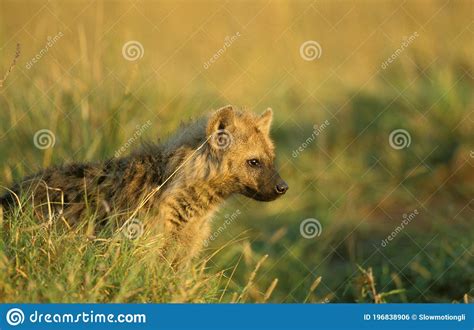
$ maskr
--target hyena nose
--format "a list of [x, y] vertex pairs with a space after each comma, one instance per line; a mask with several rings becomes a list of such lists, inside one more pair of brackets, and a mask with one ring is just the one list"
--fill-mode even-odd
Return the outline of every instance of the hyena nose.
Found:
[[275, 186], [275, 192], [276, 190], [277, 194], [282, 194], [286, 193], [286, 192], [289, 188], [287, 183], [283, 181], [279, 183]]

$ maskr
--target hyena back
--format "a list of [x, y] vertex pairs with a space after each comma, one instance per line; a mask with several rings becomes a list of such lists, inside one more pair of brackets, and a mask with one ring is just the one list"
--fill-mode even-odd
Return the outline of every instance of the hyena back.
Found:
[[238, 193], [260, 201], [271, 201], [284, 194], [288, 188], [274, 167], [274, 147], [269, 135], [272, 113], [269, 109], [259, 116], [249, 112], [237, 111], [231, 106], [227, 106], [184, 127], [166, 143], [159, 145], [148, 145], [126, 157], [111, 159], [103, 163], [74, 164], [49, 168], [28, 178], [17, 184], [0, 200], [7, 210], [17, 207], [18, 196], [27, 194], [38, 217], [51, 220], [60, 217], [73, 226], [81, 222], [86, 212], [92, 211], [98, 220], [104, 222], [115, 220], [122, 223], [134, 216], [140, 219], [146, 215], [146, 225], [161, 232], [170, 239], [176, 239], [184, 246], [183, 253], [190, 259], [199, 252], [205, 239], [209, 236], [209, 218], [221, 203], [232, 195]]

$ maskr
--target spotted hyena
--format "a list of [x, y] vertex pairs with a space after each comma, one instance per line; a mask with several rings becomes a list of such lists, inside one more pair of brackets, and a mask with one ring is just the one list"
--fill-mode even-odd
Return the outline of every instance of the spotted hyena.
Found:
[[231, 106], [226, 106], [188, 125], [181, 127], [175, 135], [163, 144], [148, 144], [126, 157], [114, 158], [102, 163], [78, 163], [46, 169], [21, 181], [2, 197], [2, 204], [7, 211], [18, 207], [21, 200], [26, 200], [33, 205], [34, 212], [42, 219], [53, 220], [59, 217], [71, 225], [81, 223], [91, 211], [98, 224], [112, 222], [123, 225], [129, 219], [146, 219], [145, 225], [164, 234], [168, 240], [178, 240], [184, 248], [186, 256], [191, 257], [198, 253], [204, 241], [210, 234], [209, 219], [223, 201], [234, 194], [239, 193], [259, 201], [271, 201], [283, 195], [288, 190], [288, 186], [275, 169], [275, 157], [274, 146], [269, 135], [272, 118], [272, 110], [268, 109], [260, 115], [238, 110]]

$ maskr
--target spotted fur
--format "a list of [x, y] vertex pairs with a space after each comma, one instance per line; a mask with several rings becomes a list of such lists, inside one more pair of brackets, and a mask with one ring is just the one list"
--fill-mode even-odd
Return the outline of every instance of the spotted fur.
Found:
[[[16, 195], [27, 196], [38, 217], [45, 219], [61, 218], [73, 226], [83, 221], [87, 213], [94, 214], [98, 222], [116, 221], [120, 224], [132, 217], [146, 220], [145, 225], [167, 236], [169, 240], [177, 239], [184, 247], [183, 252], [188, 258], [196, 255], [210, 232], [209, 219], [223, 201], [235, 193], [240, 193], [256, 200], [269, 201], [281, 196], [288, 187], [274, 168], [274, 147], [269, 135], [272, 113], [270, 109], [259, 116], [249, 112], [239, 111], [230, 106], [226, 106], [182, 128], [164, 144], [150, 144], [126, 157], [110, 159], [103, 163], [79, 163], [49, 168], [27, 178], [14, 186], [2, 199], [3, 208], [12, 209], [18, 206]], [[254, 165], [252, 160], [258, 160], [258, 166]]]

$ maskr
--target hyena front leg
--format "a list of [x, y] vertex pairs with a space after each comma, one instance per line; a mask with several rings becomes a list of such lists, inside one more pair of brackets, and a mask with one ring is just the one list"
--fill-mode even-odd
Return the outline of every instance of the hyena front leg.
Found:
[[207, 215], [200, 218], [194, 218], [188, 223], [184, 226], [178, 234], [178, 244], [184, 248], [183, 251], [186, 251], [185, 259], [191, 260], [199, 256], [202, 250], [204, 245], [204, 241], [209, 237], [210, 231], [210, 220], [209, 222], [210, 215]]
[[210, 235], [210, 226], [209, 222], [210, 214], [208, 214], [198, 217], [189, 218], [178, 212], [173, 208], [162, 207], [159, 217], [164, 225], [165, 237], [163, 252], [165, 258], [172, 262], [173, 265], [178, 265], [183, 266], [187, 265], [194, 259], [199, 256], [204, 244], [205, 239]]

